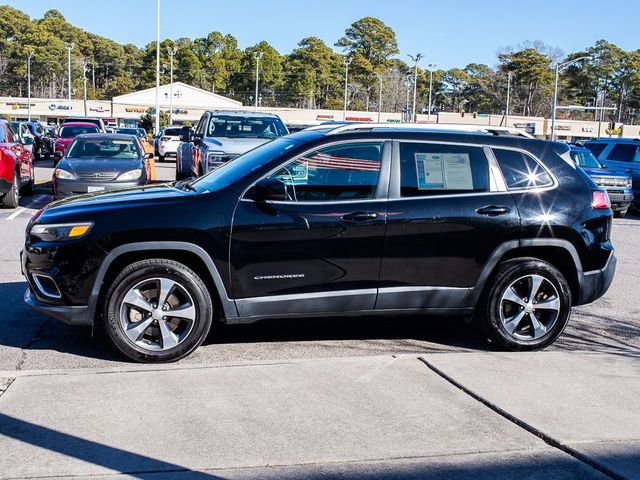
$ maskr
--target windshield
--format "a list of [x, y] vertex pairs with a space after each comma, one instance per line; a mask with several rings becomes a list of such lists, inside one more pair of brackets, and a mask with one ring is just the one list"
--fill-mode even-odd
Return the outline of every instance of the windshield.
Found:
[[62, 138], [72, 138], [76, 136], [81, 134], [94, 133], [98, 133], [98, 129], [97, 126], [62, 126], [58, 135]]
[[78, 159], [89, 158], [116, 159], [120, 160], [125, 159], [138, 159], [140, 155], [136, 141], [127, 139], [95, 138], [91, 139], [77, 138], [71, 146], [66, 156], [67, 159]]
[[244, 117], [236, 115], [212, 115], [210, 119], [206, 132], [206, 137], [248, 138], [276, 138], [287, 134], [286, 129], [280, 119], [276, 117], [258, 117], [250, 116]]
[[571, 151], [570, 154], [575, 163], [581, 167], [588, 168], [602, 168], [602, 166], [593, 154], [589, 151], [583, 150], [577, 151]]
[[285, 153], [294, 147], [299, 145], [301, 142], [288, 138], [280, 138], [257, 147], [245, 153], [232, 161], [230, 161], [202, 177], [198, 178], [192, 185], [200, 190], [214, 190], [228, 186]]

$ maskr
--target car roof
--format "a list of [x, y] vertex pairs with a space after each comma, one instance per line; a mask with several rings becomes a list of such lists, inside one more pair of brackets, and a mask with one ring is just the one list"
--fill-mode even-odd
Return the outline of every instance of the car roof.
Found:
[[270, 117], [277, 118], [281, 118], [277, 115], [272, 113], [266, 112], [256, 112], [240, 110], [208, 110], [207, 113], [227, 115], [232, 116], [252, 117], [259, 118]]
[[122, 134], [112, 133], [114, 134], [106, 133], [90, 133], [88, 134], [82, 134], [77, 136], [76, 138], [89, 139], [108, 139], [131, 140], [137, 140], [137, 137], [135, 135], [127, 134]]
[[61, 127], [72, 126], [86, 126], [90, 127], [99, 128], [98, 127], [95, 123], [85, 122], [65, 122], [65, 123], [61, 125]]
[[640, 138], [598, 138], [596, 139], [588, 140], [588, 141], [584, 143], [625, 143], [629, 144], [634, 143], [640, 143]]

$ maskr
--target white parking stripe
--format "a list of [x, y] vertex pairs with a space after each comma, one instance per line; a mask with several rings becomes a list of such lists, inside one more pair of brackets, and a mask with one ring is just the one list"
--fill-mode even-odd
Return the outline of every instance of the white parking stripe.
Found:
[[25, 208], [20, 208], [17, 210], [6, 219], [8, 220], [12, 220], [19, 216], [24, 210], [25, 212]]

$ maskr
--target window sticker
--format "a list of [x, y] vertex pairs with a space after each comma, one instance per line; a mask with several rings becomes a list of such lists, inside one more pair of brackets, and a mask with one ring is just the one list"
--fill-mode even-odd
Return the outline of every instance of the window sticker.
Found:
[[417, 180], [417, 186], [419, 190], [427, 190], [431, 189], [444, 190], [473, 190], [473, 184], [469, 154], [465, 153], [415, 153], [415, 157]]

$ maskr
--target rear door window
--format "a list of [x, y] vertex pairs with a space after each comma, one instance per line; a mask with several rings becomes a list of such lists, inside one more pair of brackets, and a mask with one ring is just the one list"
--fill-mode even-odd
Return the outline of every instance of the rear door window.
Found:
[[620, 143], [613, 146], [606, 159], [612, 161], [631, 162], [640, 162], [640, 158], [638, 154], [638, 150], [640, 145], [628, 144], [624, 144]]
[[541, 188], [553, 185], [553, 180], [548, 172], [532, 157], [520, 151], [503, 149], [493, 149], [494, 154], [502, 171], [507, 186], [510, 190], [519, 189]]
[[596, 158], [599, 158], [601, 154], [604, 150], [606, 146], [606, 144], [602, 143], [589, 143], [585, 144], [586, 149], [587, 148], [591, 151]]
[[403, 142], [400, 145], [400, 166], [401, 186], [400, 193], [402, 197], [413, 197], [484, 192], [489, 191], [489, 172], [487, 159], [482, 148], [473, 146]]

